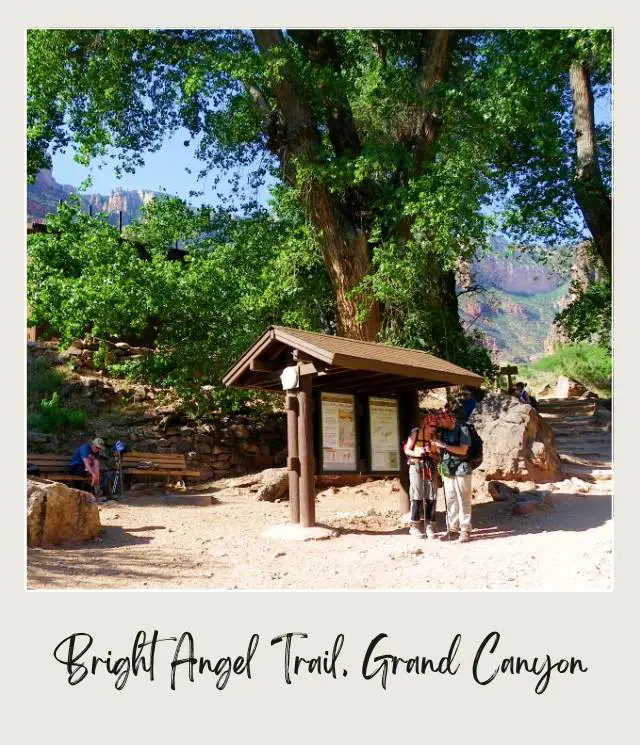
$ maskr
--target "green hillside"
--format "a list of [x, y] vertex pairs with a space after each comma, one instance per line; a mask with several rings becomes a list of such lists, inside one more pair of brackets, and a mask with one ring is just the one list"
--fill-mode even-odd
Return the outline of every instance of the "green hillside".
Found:
[[478, 294], [463, 295], [460, 300], [461, 314], [465, 325], [481, 333], [499, 361], [511, 361], [515, 363], [525, 363], [536, 359], [545, 353], [545, 342], [550, 336], [554, 318], [569, 290], [569, 282], [565, 282], [554, 290], [546, 293], [523, 295], [510, 293], [494, 288]]

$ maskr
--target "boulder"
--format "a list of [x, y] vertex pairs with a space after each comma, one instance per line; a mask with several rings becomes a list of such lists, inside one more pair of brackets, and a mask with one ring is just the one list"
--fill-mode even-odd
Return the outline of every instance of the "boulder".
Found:
[[560, 376], [557, 378], [555, 395], [556, 398], [578, 398], [587, 392], [587, 389], [579, 383], [565, 376]]
[[70, 542], [90, 540], [99, 535], [101, 528], [98, 505], [94, 502], [92, 495], [80, 490], [71, 488], [57, 482], [39, 482], [27, 480], [27, 546], [44, 546]]
[[511, 487], [499, 481], [489, 481], [487, 485], [487, 490], [492, 499], [499, 502], [515, 500], [519, 493], [519, 489], [516, 487]]
[[260, 481], [256, 492], [256, 496], [259, 501], [274, 501], [285, 496], [288, 492], [288, 473], [286, 468], [278, 469], [266, 469], [262, 472]]
[[552, 429], [530, 405], [521, 403], [515, 397], [503, 394], [491, 393], [486, 396], [473, 413], [469, 420], [476, 428], [483, 440], [483, 462], [474, 474], [476, 482], [481, 476], [486, 480], [493, 480], [543, 483], [559, 480], [563, 475]]

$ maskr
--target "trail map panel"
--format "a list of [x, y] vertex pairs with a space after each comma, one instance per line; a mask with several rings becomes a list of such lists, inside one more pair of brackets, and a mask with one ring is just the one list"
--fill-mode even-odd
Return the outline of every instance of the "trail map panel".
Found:
[[398, 400], [373, 397], [369, 397], [369, 406], [370, 435], [371, 451], [371, 471], [400, 471], [400, 444], [398, 420]]
[[324, 471], [357, 471], [356, 442], [356, 425], [355, 396], [347, 394], [323, 393], [321, 395], [322, 443], [322, 459]]

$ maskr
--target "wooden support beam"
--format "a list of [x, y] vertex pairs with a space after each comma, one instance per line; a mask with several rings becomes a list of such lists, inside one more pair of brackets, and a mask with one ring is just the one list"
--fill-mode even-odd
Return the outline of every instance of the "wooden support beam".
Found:
[[298, 365], [299, 375], [309, 375], [314, 374], [319, 372], [316, 366], [313, 362], [299, 362]]
[[313, 527], [315, 523], [315, 493], [313, 447], [312, 398], [312, 379], [310, 375], [300, 376], [300, 383], [298, 393], [298, 453], [300, 464], [300, 477], [299, 481], [300, 501], [300, 520], [303, 527]]
[[260, 360], [256, 359], [252, 359], [250, 362], [250, 370], [253, 372], [266, 372], [264, 373], [278, 372], [282, 370], [283, 366], [279, 363], [271, 361]]
[[[399, 398], [399, 413], [401, 442], [404, 442], [409, 434], [412, 427], [419, 424], [419, 403], [417, 389], [412, 389], [401, 394]], [[409, 471], [406, 458], [401, 452], [400, 467], [400, 509], [405, 513], [410, 510], [409, 485]]]
[[300, 466], [298, 446], [298, 401], [296, 393], [288, 391], [286, 396], [287, 408], [287, 433], [288, 455], [287, 463], [289, 487], [290, 518], [293, 523], [300, 523], [300, 493], [299, 488], [300, 470]]

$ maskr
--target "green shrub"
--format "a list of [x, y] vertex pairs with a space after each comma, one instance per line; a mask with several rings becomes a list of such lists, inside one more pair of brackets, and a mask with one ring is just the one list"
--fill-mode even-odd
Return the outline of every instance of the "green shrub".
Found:
[[611, 397], [612, 371], [612, 360], [610, 352], [606, 347], [583, 343], [583, 344], [568, 345], [561, 347], [553, 354], [542, 358], [531, 365], [531, 370], [552, 373], [556, 375], [564, 375], [578, 382], [599, 395], [607, 397]]
[[46, 396], [50, 396], [61, 386], [63, 379], [62, 375], [57, 371], [48, 366], [46, 362], [42, 359], [34, 359], [28, 368], [28, 401], [38, 407], [40, 401]]
[[29, 429], [49, 433], [65, 429], [81, 429], [86, 425], [87, 417], [84, 411], [76, 409], [66, 409], [61, 405], [59, 394], [57, 391], [52, 394], [51, 398], [44, 398], [40, 401], [39, 411], [30, 413], [27, 419]]
[[587, 342], [595, 343], [610, 350], [611, 346], [612, 320], [612, 294], [610, 282], [606, 279], [592, 284], [586, 289], [582, 289], [574, 285], [575, 300], [556, 316], [556, 321], [572, 341], [576, 343]]

